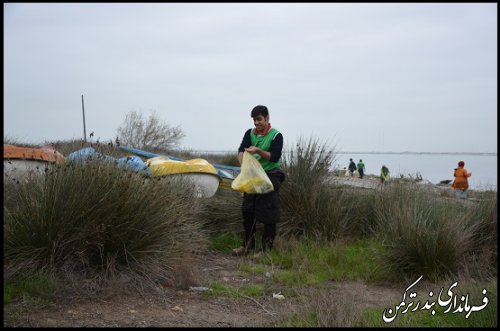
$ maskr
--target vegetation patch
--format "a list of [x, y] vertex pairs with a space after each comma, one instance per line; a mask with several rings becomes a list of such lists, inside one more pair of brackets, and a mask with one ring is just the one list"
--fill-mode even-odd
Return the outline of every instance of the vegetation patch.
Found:
[[233, 249], [241, 245], [241, 237], [233, 233], [223, 233], [221, 234], [217, 234], [209, 236], [208, 247], [209, 249], [222, 252], [229, 252]]
[[130, 173], [100, 160], [92, 160], [82, 164], [68, 164], [53, 168], [45, 174], [10, 187], [8, 204], [4, 204], [4, 268], [6, 281], [11, 282], [26, 274], [34, 275], [42, 270], [60, 279], [56, 290], [65, 292], [67, 296], [82, 296], [95, 295], [108, 285], [130, 286], [135, 289], [156, 288], [155, 281], [160, 278], [168, 278], [175, 260], [186, 253], [203, 245], [206, 238], [200, 222], [195, 218], [197, 202], [188, 185], [174, 187], [156, 179], [145, 178], [136, 173]]

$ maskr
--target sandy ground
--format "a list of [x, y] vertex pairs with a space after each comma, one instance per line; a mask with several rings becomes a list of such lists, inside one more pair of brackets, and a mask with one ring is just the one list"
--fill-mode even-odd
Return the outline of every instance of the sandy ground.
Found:
[[[365, 175], [363, 179], [359, 178], [358, 174], [353, 176], [331, 176], [330, 179], [331, 183], [342, 186], [348, 186], [357, 188], [378, 189], [382, 188], [382, 184], [379, 176], [369, 175]], [[420, 185], [425, 185], [431, 187], [437, 191], [447, 191], [452, 192], [451, 184], [434, 184], [427, 181], [416, 181]], [[386, 183], [393, 183], [403, 179], [398, 178], [389, 178]], [[409, 179], [404, 179], [405, 180], [411, 180]]]
[[[121, 295], [105, 300], [98, 300], [66, 304], [54, 304], [38, 307], [18, 301], [9, 304], [4, 307], [4, 327], [245, 327], [274, 326], [278, 323], [289, 319], [292, 315], [303, 313], [308, 304], [321, 297], [325, 304], [341, 308], [345, 306], [361, 308], [366, 307], [393, 307], [400, 299], [404, 289], [387, 284], [383, 286], [351, 281], [343, 282], [332, 281], [321, 288], [313, 288], [301, 289], [300, 295], [288, 296], [281, 300], [273, 297], [273, 293], [287, 293], [286, 288], [281, 288], [279, 284], [272, 283], [271, 288], [267, 288], [265, 295], [254, 297], [241, 296], [237, 298], [218, 295], [214, 296], [208, 295], [202, 291], [164, 287], [162, 292], [155, 296], [145, 297], [138, 295]], [[235, 288], [245, 284], [264, 284], [266, 276], [261, 274], [247, 274], [238, 271], [239, 265], [247, 258], [233, 257], [226, 253], [212, 253], [200, 257], [197, 267], [200, 277], [197, 287], [207, 287], [216, 282]]]

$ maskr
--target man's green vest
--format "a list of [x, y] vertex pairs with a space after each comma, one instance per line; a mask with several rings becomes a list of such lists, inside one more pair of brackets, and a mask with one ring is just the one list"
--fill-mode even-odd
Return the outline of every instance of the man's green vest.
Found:
[[[252, 128], [250, 132], [251, 141], [251, 145], [259, 148], [263, 150], [268, 152], [270, 151], [271, 143], [276, 136], [279, 132], [276, 128], [271, 128], [268, 133], [264, 136], [255, 135]], [[260, 163], [265, 171], [268, 171], [279, 168], [281, 165], [281, 161], [279, 160], [276, 162], [272, 162], [262, 157], [259, 154], [255, 153], [253, 155]]]

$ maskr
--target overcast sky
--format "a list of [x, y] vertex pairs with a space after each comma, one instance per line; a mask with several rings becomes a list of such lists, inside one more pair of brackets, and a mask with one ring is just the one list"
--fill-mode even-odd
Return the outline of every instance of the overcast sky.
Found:
[[4, 136], [26, 142], [41, 143], [47, 141], [78, 139], [83, 138], [82, 94], [84, 98], [87, 135], [93, 131], [103, 142], [114, 138], [127, 113], [133, 110], [143, 112], [146, 117], [153, 111], [172, 126], [180, 126], [185, 134], [181, 147], [193, 150], [237, 150], [246, 129], [254, 126], [249, 111], [259, 103], [269, 108], [271, 124], [282, 132], [288, 146], [298, 141], [299, 137], [312, 137], [329, 142], [339, 151], [497, 152], [497, 3], [413, 3], [388, 4], [280, 3], [152, 3], [144, 4], [116, 3], [60, 4], [4, 3]]

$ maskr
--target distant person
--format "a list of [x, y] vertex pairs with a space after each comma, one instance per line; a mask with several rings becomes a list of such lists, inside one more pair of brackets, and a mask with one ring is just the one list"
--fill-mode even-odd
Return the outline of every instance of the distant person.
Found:
[[356, 171], [357, 170], [356, 165], [352, 158], [350, 158], [350, 162], [348, 167], [349, 173], [351, 177], [354, 175], [354, 171]]
[[380, 175], [381, 179], [381, 183], [384, 184], [387, 179], [388, 179], [390, 175], [388, 167], [387, 168], [384, 164], [381, 169], [381, 173]]
[[458, 198], [466, 199], [467, 197], [467, 191], [469, 186], [468, 183], [468, 179], [472, 174], [473, 173], [467, 171], [464, 167], [464, 161], [460, 161], [459, 163], [458, 161], [458, 168], [454, 168], [454, 176], [455, 178], [452, 184], [453, 189], [454, 188], [455, 192], [455, 196]]
[[363, 159], [360, 159], [357, 165], [357, 167], [359, 174], [360, 178], [362, 179], [364, 175], [365, 165], [362, 160]]

